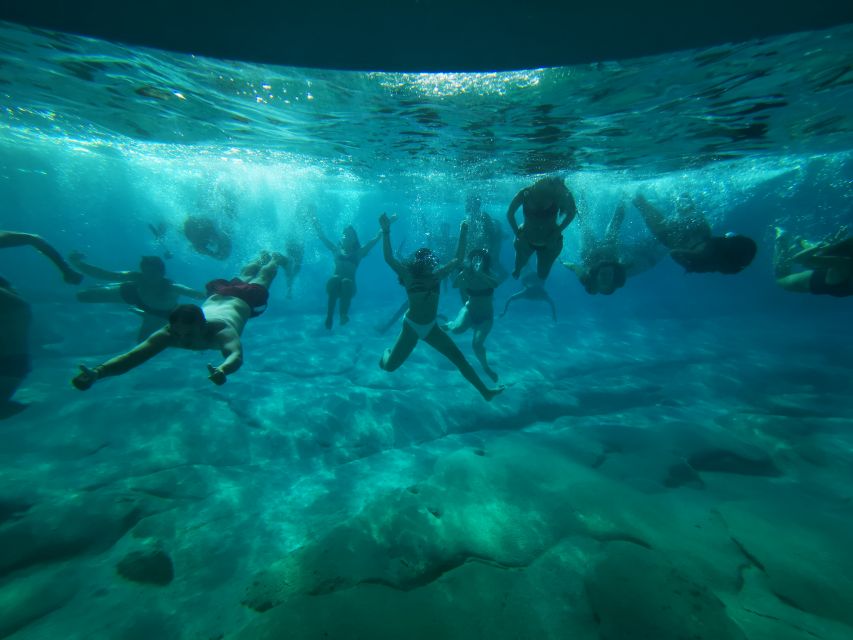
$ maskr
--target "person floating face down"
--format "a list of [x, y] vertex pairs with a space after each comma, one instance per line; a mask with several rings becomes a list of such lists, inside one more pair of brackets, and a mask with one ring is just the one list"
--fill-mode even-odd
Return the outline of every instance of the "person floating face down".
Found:
[[671, 258], [688, 272], [702, 273], [715, 272], [726, 274], [736, 274], [748, 266], [754, 258], [757, 250], [756, 242], [747, 236], [729, 233], [723, 236], [712, 236], [711, 228], [704, 216], [698, 211], [688, 195], [683, 194], [676, 204], [676, 216], [668, 218], [641, 194], [637, 194], [632, 202], [643, 218], [652, 235], [669, 250]]
[[620, 203], [617, 207], [602, 240], [597, 238], [582, 217], [578, 215], [578, 223], [580, 227], [582, 240], [580, 264], [563, 262], [564, 266], [574, 272], [587, 293], [592, 295], [597, 294], [610, 295], [625, 284], [629, 267], [621, 261], [621, 245], [619, 236], [625, 213], [625, 206]]
[[139, 366], [169, 347], [199, 351], [212, 349], [220, 351], [225, 360], [218, 366], [208, 365], [208, 377], [214, 384], [221, 385], [242, 366], [243, 358], [241, 336], [248, 320], [263, 313], [268, 302], [269, 288], [280, 266], [285, 267], [288, 259], [280, 254], [263, 252], [258, 259], [246, 265], [238, 278], [213, 280], [206, 285], [208, 296], [202, 306], [187, 304], [176, 307], [169, 316], [169, 323], [131, 350], [92, 368], [80, 364], [80, 371], [71, 381], [78, 390], [87, 390], [96, 382], [106, 377], [121, 375]]
[[465, 303], [454, 321], [446, 324], [442, 328], [455, 334], [461, 334], [469, 329], [473, 330], [472, 348], [483, 369], [492, 380], [497, 382], [498, 374], [488, 365], [485, 343], [494, 323], [494, 290], [499, 284], [498, 278], [492, 271], [489, 251], [483, 248], [478, 248], [468, 253], [468, 259], [454, 279], [453, 286], [459, 289]]
[[212, 218], [204, 216], [187, 216], [183, 228], [185, 237], [189, 240], [194, 250], [199, 253], [220, 260], [225, 260], [230, 256], [232, 249], [232, 242], [228, 234], [221, 230]]
[[338, 245], [333, 244], [324, 234], [318, 219], [314, 217], [313, 225], [320, 240], [333, 255], [335, 265], [333, 274], [326, 283], [326, 290], [328, 297], [325, 325], [326, 329], [332, 329], [335, 307], [339, 304], [340, 323], [345, 326], [349, 321], [349, 311], [352, 299], [357, 291], [356, 282], [356, 271], [362, 259], [366, 257], [382, 236], [378, 234], [363, 246], [360, 243], [355, 228], [350, 225], [345, 227]]
[[[820, 242], [811, 242], [798, 238], [794, 238], [777, 226], [774, 258], [775, 276], [778, 285], [787, 291], [837, 297], [848, 297], [853, 295], [853, 237], [847, 236], [847, 228], [843, 227]], [[796, 266], [802, 267], [797, 272]]]
[[479, 392], [487, 402], [503, 391], [504, 387], [487, 388], [448, 334], [439, 327], [436, 321], [438, 308], [441, 280], [458, 268], [464, 257], [467, 231], [467, 222], [462, 223], [455, 257], [441, 267], [436, 254], [427, 248], [418, 249], [408, 261], [400, 262], [394, 257], [390, 237], [390, 224], [397, 216], [390, 218], [385, 214], [381, 214], [379, 221], [383, 242], [383, 253], [385, 261], [397, 275], [400, 282], [406, 289], [409, 307], [404, 316], [401, 331], [393, 347], [386, 350], [380, 360], [380, 367], [387, 372], [393, 372], [404, 363], [421, 339], [446, 357]]
[[86, 303], [103, 303], [126, 304], [142, 317], [136, 342], [140, 342], [159, 329], [177, 304], [180, 295], [196, 299], [205, 299], [205, 294], [166, 278], [165, 264], [162, 259], [156, 256], [145, 256], [141, 258], [138, 271], [110, 271], [90, 264], [84, 261], [85, 256], [78, 252], [72, 252], [70, 258], [75, 267], [89, 277], [109, 281], [110, 284], [81, 290], [77, 294], [77, 300]]
[[[537, 258], [537, 274], [541, 281], [545, 281], [554, 263], [562, 251], [563, 245], [562, 233], [575, 217], [577, 210], [573, 196], [560, 177], [549, 177], [542, 179], [518, 192], [509, 205], [507, 213], [507, 219], [514, 234], [515, 262], [512, 277], [518, 279], [522, 270], [535, 252]], [[523, 209], [523, 225], [518, 225], [515, 216], [519, 206]]]

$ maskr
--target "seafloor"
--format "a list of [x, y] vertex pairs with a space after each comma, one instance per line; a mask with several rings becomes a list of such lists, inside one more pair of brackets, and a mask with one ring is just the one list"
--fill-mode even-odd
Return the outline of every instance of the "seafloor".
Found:
[[[169, 352], [122, 378], [105, 380], [84, 395], [67, 384], [79, 361], [94, 363], [131, 345], [135, 320], [120, 310], [80, 317], [77, 307], [41, 304], [35, 314], [53, 318], [67, 336], [37, 353], [34, 370], [16, 397], [29, 407], [0, 423], [0, 636], [18, 640], [115, 638], [124, 640], [305, 639], [544, 639], [847, 640], [853, 636], [853, 399], [853, 348], [848, 327], [830, 317], [800, 324], [772, 315], [611, 322], [605, 333], [592, 318], [534, 322], [532, 306], [498, 323], [489, 342], [493, 364], [510, 387], [489, 405], [457, 373], [423, 344], [394, 375], [379, 370], [376, 360], [395, 335], [375, 332], [386, 310], [355, 308], [350, 326], [325, 334], [318, 314], [269, 315], [249, 323], [246, 364], [222, 389], [206, 381], [205, 364], [217, 354]], [[470, 357], [469, 335], [459, 340]]]

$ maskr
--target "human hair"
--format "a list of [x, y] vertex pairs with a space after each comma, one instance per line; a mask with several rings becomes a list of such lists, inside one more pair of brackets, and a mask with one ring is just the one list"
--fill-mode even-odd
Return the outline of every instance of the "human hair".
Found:
[[143, 256], [140, 261], [139, 266], [142, 273], [147, 275], [151, 275], [164, 278], [166, 270], [164, 261], [159, 256]]
[[[616, 261], [606, 261], [597, 264], [593, 267], [581, 278], [581, 282], [588, 294], [595, 294], [610, 295], [620, 288], [624, 286], [627, 280], [627, 269], [624, 265]], [[598, 279], [600, 271], [606, 268], [612, 268], [612, 274], [611, 287], [609, 291], [603, 291], [598, 288]]]
[[198, 305], [192, 304], [181, 304], [174, 308], [170, 314], [169, 319], [170, 325], [179, 324], [201, 324], [205, 322], [205, 317], [202, 309]]
[[746, 236], [740, 235], [730, 235], [719, 239], [717, 243], [717, 256], [718, 268], [721, 273], [728, 274], [734, 274], [739, 272], [749, 265], [754, 258], [757, 252], [757, 245], [754, 240]]
[[417, 250], [409, 259], [405, 265], [414, 276], [425, 276], [431, 274], [438, 265], [439, 261], [438, 256], [431, 249], [423, 247]]

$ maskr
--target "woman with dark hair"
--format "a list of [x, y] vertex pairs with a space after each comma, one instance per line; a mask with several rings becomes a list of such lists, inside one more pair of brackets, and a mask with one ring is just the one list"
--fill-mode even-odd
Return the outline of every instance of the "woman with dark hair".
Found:
[[742, 235], [731, 233], [720, 236], [714, 236], [706, 219], [696, 208], [689, 196], [685, 195], [680, 196], [676, 203], [676, 216], [668, 218], [658, 209], [649, 203], [643, 195], [639, 194], [632, 200], [650, 231], [660, 243], [670, 250], [670, 257], [688, 272], [737, 274], [751, 263], [757, 251], [757, 246], [754, 240]]
[[361, 260], [365, 258], [380, 239], [380, 233], [375, 237], [362, 246], [359, 241], [356, 231], [351, 225], [346, 226], [343, 231], [338, 245], [333, 244], [324, 234], [316, 216], [312, 222], [315, 230], [320, 240], [333, 255], [335, 267], [333, 274], [326, 283], [326, 290], [328, 297], [325, 325], [326, 329], [332, 329], [335, 309], [339, 302], [339, 313], [341, 326], [347, 324], [349, 320], [349, 311], [352, 299], [357, 290], [356, 283], [356, 272]]
[[472, 348], [484, 371], [494, 381], [498, 381], [498, 375], [488, 364], [484, 343], [492, 328], [494, 320], [494, 290], [500, 282], [491, 269], [491, 257], [488, 250], [481, 248], [469, 252], [468, 259], [453, 281], [453, 286], [459, 289], [465, 301], [464, 305], [454, 321], [446, 324], [441, 328], [455, 334], [461, 334], [469, 329], [473, 330]]
[[110, 281], [110, 284], [82, 290], [77, 293], [77, 300], [87, 303], [125, 303], [142, 316], [142, 321], [138, 335], [138, 341], [142, 341], [163, 325], [174, 307], [178, 305], [178, 296], [185, 296], [196, 299], [204, 299], [206, 294], [176, 283], [165, 277], [165, 263], [158, 256], [143, 256], [140, 261], [139, 271], [109, 271], [84, 262], [84, 255], [78, 252], [72, 252], [69, 257], [73, 265], [83, 273], [93, 278]]
[[394, 257], [390, 239], [390, 225], [393, 219], [383, 213], [379, 220], [383, 243], [383, 253], [386, 262], [393, 270], [406, 290], [408, 301], [408, 309], [405, 314], [401, 332], [392, 348], [386, 350], [380, 360], [380, 368], [390, 372], [400, 367], [410, 355], [421, 339], [451, 361], [488, 402], [503, 391], [504, 387], [487, 388], [452, 339], [436, 323], [441, 280], [458, 268], [465, 254], [465, 246], [468, 226], [466, 221], [462, 223], [455, 257], [441, 267], [435, 253], [427, 248], [418, 249], [408, 261], [400, 262]]

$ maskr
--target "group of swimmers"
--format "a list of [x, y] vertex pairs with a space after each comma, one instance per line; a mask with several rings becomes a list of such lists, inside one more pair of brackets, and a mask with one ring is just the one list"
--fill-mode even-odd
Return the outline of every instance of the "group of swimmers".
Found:
[[[341, 324], [348, 323], [351, 302], [356, 292], [356, 273], [359, 263], [381, 239], [384, 259], [406, 291], [401, 330], [393, 346], [385, 350], [378, 363], [383, 370], [393, 371], [402, 365], [421, 340], [449, 359], [487, 401], [502, 392], [505, 387], [486, 385], [448, 334], [473, 330], [473, 351], [487, 376], [496, 384], [499, 378], [488, 362], [484, 343], [494, 322], [494, 291], [506, 276], [499, 263], [501, 231], [476, 198], [469, 201], [453, 255], [443, 260], [430, 248], [420, 248], [405, 260], [393, 254], [390, 229], [397, 216], [380, 215], [378, 234], [362, 246], [353, 227], [346, 227], [337, 245], [327, 239], [315, 215], [310, 220], [322, 244], [334, 255], [334, 270], [326, 285], [328, 301], [324, 326], [331, 329], [337, 311]], [[72, 253], [68, 262], [40, 237], [27, 234], [0, 231], [0, 249], [29, 244], [52, 260], [68, 283], [78, 284], [85, 275], [110, 281], [108, 285], [80, 291], [77, 299], [86, 302], [125, 302], [142, 315], [138, 346], [91, 369], [83, 364], [71, 384], [84, 391], [103, 378], [124, 374], [169, 347], [197, 350], [220, 350], [224, 360], [218, 365], [208, 364], [208, 378], [219, 386], [242, 365], [241, 335], [248, 320], [261, 314], [267, 305], [270, 287], [280, 268], [286, 273], [288, 296], [303, 259], [301, 243], [288, 243], [285, 254], [264, 251], [231, 280], [212, 280], [202, 292], [166, 279], [164, 261], [150, 256], [143, 258], [139, 271], [111, 272], [86, 263], [82, 254]], [[580, 262], [563, 264], [574, 272], [588, 294], [611, 294], [624, 285], [628, 276], [653, 266], [661, 252], [647, 243], [623, 248], [618, 235], [627, 210], [621, 203], [600, 240], [578, 214], [573, 196], [561, 178], [545, 178], [519, 191], [508, 206], [507, 221], [515, 236], [513, 278], [521, 278], [525, 289], [507, 299], [502, 316], [512, 301], [524, 297], [548, 301], [556, 320], [556, 308], [543, 286], [563, 248], [563, 232], [578, 218], [582, 236]], [[751, 263], [757, 251], [755, 241], [743, 235], [714, 235], [709, 224], [687, 196], [678, 199], [675, 216], [666, 216], [640, 194], [632, 202], [657, 242], [688, 272], [738, 273]], [[778, 231], [775, 258], [778, 284], [788, 290], [843, 297], [853, 294], [853, 242], [844, 229], [821, 242], [810, 243]], [[2, 385], [0, 401], [8, 400], [29, 369], [27, 342], [29, 307], [4, 279], [0, 283]], [[442, 283], [448, 277], [460, 292], [464, 304], [454, 320], [438, 323], [438, 306]], [[177, 304], [179, 295], [204, 300], [201, 305]], [[522, 272], [535, 254], [535, 274]], [[521, 208], [523, 220], [519, 226], [516, 216]]]

